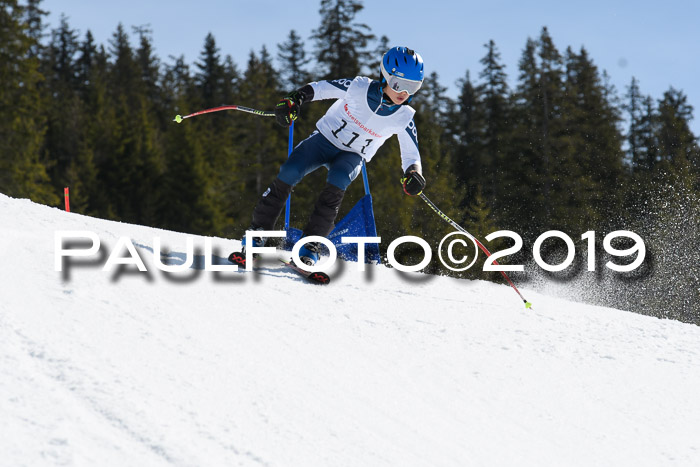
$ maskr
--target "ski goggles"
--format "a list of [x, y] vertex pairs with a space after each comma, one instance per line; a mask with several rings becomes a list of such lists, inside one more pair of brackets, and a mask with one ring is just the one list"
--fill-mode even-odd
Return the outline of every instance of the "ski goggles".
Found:
[[381, 67], [382, 73], [387, 82], [387, 86], [396, 92], [400, 93], [405, 91], [410, 95], [415, 94], [420, 88], [422, 84], [422, 81], [411, 80], [394, 75], [389, 74], [384, 67], [382, 62]]

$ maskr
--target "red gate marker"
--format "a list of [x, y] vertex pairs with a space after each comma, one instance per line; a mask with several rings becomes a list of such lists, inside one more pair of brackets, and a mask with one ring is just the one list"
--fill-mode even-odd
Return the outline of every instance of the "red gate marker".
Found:
[[66, 212], [70, 212], [69, 195], [69, 187], [65, 187], [64, 189], [65, 209]]

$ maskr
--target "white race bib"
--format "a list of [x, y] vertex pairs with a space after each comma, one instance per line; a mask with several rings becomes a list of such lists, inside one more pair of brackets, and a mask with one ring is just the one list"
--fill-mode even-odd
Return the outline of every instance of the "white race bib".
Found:
[[391, 136], [405, 130], [415, 114], [415, 110], [408, 106], [404, 105], [391, 115], [385, 116], [377, 115], [369, 106], [367, 102], [367, 94], [371, 81], [368, 77], [356, 77], [349, 86], [344, 98], [338, 99], [317, 123], [318, 130], [332, 143], [340, 149], [360, 154], [367, 162], [371, 159], [382, 144]]

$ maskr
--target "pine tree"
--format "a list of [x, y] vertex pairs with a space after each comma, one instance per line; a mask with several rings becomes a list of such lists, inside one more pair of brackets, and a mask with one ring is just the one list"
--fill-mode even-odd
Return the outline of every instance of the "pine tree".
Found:
[[564, 110], [561, 114], [566, 126], [567, 142], [572, 151], [570, 160], [562, 159], [561, 189], [558, 193], [558, 217], [567, 219], [564, 225], [574, 232], [604, 229], [606, 222], [613, 224], [620, 213], [622, 197], [620, 187], [623, 177], [623, 155], [621, 146], [622, 138], [618, 127], [620, 116], [616, 106], [609, 100], [615, 93], [607, 87], [584, 48], [577, 54], [569, 48], [566, 54], [566, 95], [563, 102]]
[[480, 86], [479, 92], [482, 96], [483, 126], [481, 137], [481, 142], [478, 153], [480, 172], [478, 176], [484, 195], [493, 211], [504, 217], [501, 206], [508, 206], [511, 179], [515, 178], [508, 174], [510, 165], [506, 154], [510, 146], [509, 137], [511, 131], [510, 124], [509, 92], [504, 67], [500, 62], [500, 55], [493, 40], [483, 46], [487, 49], [487, 53], [480, 61], [484, 67], [479, 76], [484, 81]]
[[[259, 197], [267, 186], [273, 180], [286, 157], [286, 140], [287, 132], [277, 125], [274, 119], [241, 115], [236, 116], [240, 133], [235, 142], [241, 156], [237, 160], [229, 181], [231, 188], [236, 194], [236, 198], [232, 200], [231, 216], [236, 219], [235, 224], [238, 235], [249, 226], [251, 213]], [[264, 46], [258, 54], [251, 52], [241, 82], [241, 101], [254, 108], [270, 109], [279, 99], [281, 93], [277, 79], [278, 74], [272, 64], [271, 58]]]
[[196, 67], [200, 70], [195, 75], [195, 80], [200, 90], [202, 108], [208, 108], [217, 106], [222, 104], [222, 96], [225, 85], [224, 80], [224, 69], [221, 60], [220, 51], [213, 36], [210, 32], [205, 39], [204, 48], [200, 54], [200, 61], [196, 62]]
[[224, 59], [223, 68], [223, 79], [222, 102], [226, 104], [229, 104], [237, 101], [238, 96], [240, 92], [240, 73], [236, 64], [230, 55], [226, 55]]
[[54, 164], [51, 171], [54, 187], [58, 191], [64, 186], [69, 186], [71, 190], [71, 208], [73, 212], [99, 215], [100, 198], [93, 144], [92, 133], [97, 124], [93, 110], [95, 92], [91, 87], [95, 82], [92, 69], [97, 53], [91, 34], [88, 32], [85, 43], [80, 43], [77, 38], [77, 33], [69, 26], [66, 18], [62, 17], [58, 28], [51, 32], [51, 40], [42, 55], [42, 68], [47, 78], [43, 90], [44, 103], [42, 108], [47, 120], [47, 131], [44, 143], [44, 149]]
[[364, 67], [369, 65], [373, 59], [366, 46], [375, 38], [367, 25], [354, 23], [356, 15], [364, 8], [360, 0], [321, 0], [320, 10], [321, 22], [320, 26], [314, 30], [312, 37], [316, 43], [316, 60], [321, 70], [321, 79], [352, 78], [361, 73]]
[[[471, 199], [465, 213], [466, 216], [462, 226], [471, 234], [486, 246], [489, 251], [493, 253], [502, 249], [506, 246], [503, 239], [494, 239], [491, 243], [485, 240], [486, 236], [503, 228], [497, 224], [488, 202], [483, 195], [481, 187], [477, 185], [474, 195]], [[479, 267], [475, 267], [460, 275], [461, 277], [482, 279], [487, 278], [494, 281], [500, 281], [502, 276], [496, 272], [486, 273]], [[475, 265], [481, 265], [485, 264], [487, 257], [480, 249], [476, 251], [479, 257]], [[472, 250], [472, 245], [469, 245], [467, 253], [473, 254]], [[507, 261], [499, 260], [499, 264], [507, 264]]]
[[[277, 57], [279, 65], [279, 70], [281, 93], [279, 97], [310, 82], [322, 79], [312, 74], [308, 66], [312, 61], [305, 49], [305, 45], [295, 30], [291, 30], [287, 41], [279, 45]], [[294, 125], [294, 137], [297, 142], [315, 130], [315, 123], [325, 112], [332, 103], [325, 101], [304, 105]], [[326, 75], [324, 70], [321, 75]], [[301, 188], [302, 194], [305, 188]], [[295, 192], [295, 197], [299, 196]]]
[[[43, 107], [47, 120], [47, 130], [45, 144], [45, 149], [50, 156], [54, 165], [51, 171], [51, 178], [55, 181], [57, 191], [63, 186], [68, 185], [67, 172], [77, 153], [83, 130], [82, 121], [82, 107], [79, 95], [76, 90], [78, 85], [76, 73], [75, 59], [79, 46], [76, 32], [70, 28], [66, 18], [62, 15], [59, 27], [51, 32], [51, 40], [42, 57], [42, 69], [46, 79], [43, 89]], [[79, 204], [74, 204], [74, 208], [79, 208]], [[79, 199], [78, 195], [73, 197]]]
[[[272, 119], [257, 119], [248, 121], [252, 130], [247, 140], [251, 143], [246, 145], [252, 156], [249, 161], [253, 163], [255, 176], [253, 188], [256, 194], [262, 193], [265, 184], [269, 183], [277, 172], [280, 163], [285, 160], [281, 156], [286, 155], [285, 146], [280, 138], [270, 138], [269, 134], [281, 135], [285, 132], [278, 129]], [[244, 78], [245, 84], [244, 92], [245, 100], [258, 108], [267, 107], [278, 100], [279, 92], [279, 85], [276, 80], [277, 74], [272, 65], [270, 57], [265, 48], [263, 47], [259, 56], [251, 52]]]
[[168, 229], [202, 235], [220, 235], [223, 231], [224, 218], [221, 192], [217, 190], [215, 177], [201, 137], [195, 125], [179, 125], [166, 132], [166, 149], [168, 156], [168, 163], [163, 178], [161, 193], [163, 201], [160, 205], [159, 225]]
[[109, 191], [100, 175], [100, 170], [111, 156], [112, 148], [109, 134], [115, 125], [115, 116], [108, 99], [108, 58], [103, 46], [97, 47], [89, 29], [79, 46], [78, 55], [75, 61], [76, 93], [80, 97], [82, 112], [81, 126], [82, 130], [77, 154], [68, 170], [68, 183], [71, 187], [73, 209], [79, 212], [100, 217], [115, 217], [109, 206]]
[[[430, 185], [425, 187], [434, 202], [439, 204], [449, 216], [459, 218], [459, 203], [464, 194], [462, 190], [458, 189], [458, 181], [454, 173], [449, 148], [454, 141], [448, 130], [448, 120], [453, 111], [453, 102], [446, 96], [447, 88], [440, 84], [439, 75], [435, 72], [431, 72], [425, 79], [423, 85], [412, 103], [416, 110], [416, 114], [414, 118], [419, 138], [419, 147], [424, 176]], [[416, 200], [417, 210], [412, 222], [419, 232], [427, 237], [440, 238], [444, 228], [422, 202]]]
[[71, 87], [75, 84], [76, 78], [74, 64], [75, 56], [78, 51], [79, 46], [77, 38], [77, 32], [71, 29], [69, 25], [66, 17], [62, 15], [60, 21], [58, 29], [52, 31], [51, 36], [51, 40], [48, 47], [45, 60], [48, 65], [44, 73], [49, 80], [48, 86], [54, 89], [64, 90]]
[[652, 194], [650, 188], [652, 181], [652, 173], [657, 161], [658, 146], [655, 139], [657, 120], [653, 100], [650, 96], [645, 96], [641, 93], [638, 81], [633, 77], [625, 95], [626, 101], [622, 107], [627, 114], [629, 125], [626, 137], [627, 143], [627, 154], [626, 161], [629, 166], [629, 173], [628, 180], [625, 186], [625, 211], [630, 222], [648, 216], [648, 209], [652, 200]]
[[646, 96], [642, 101], [642, 105], [643, 113], [640, 120], [638, 129], [640, 134], [640, 142], [641, 146], [640, 151], [642, 156], [635, 166], [635, 169], [649, 171], [653, 169], [659, 159], [659, 148], [656, 139], [656, 128], [658, 124], [658, 120], [656, 114], [656, 109], [652, 96]]
[[286, 42], [278, 45], [278, 59], [280, 63], [280, 69], [281, 83], [284, 88], [290, 90], [298, 88], [312, 80], [306, 67], [310, 63], [311, 59], [307, 57], [303, 42], [301, 38], [295, 30], [291, 30], [289, 34]]
[[45, 25], [42, 18], [47, 15], [47, 11], [41, 9], [40, 5], [43, 0], [27, 0], [26, 4], [23, 8], [24, 14], [24, 23], [26, 26], [26, 32], [31, 42], [28, 55], [30, 57], [40, 57], [43, 50], [43, 46], [42, 42], [45, 36], [44, 31], [46, 26]]
[[[542, 176], [542, 182], [545, 219], [557, 219], [557, 193], [562, 191], [559, 185], [562, 176], [566, 176], [564, 170], [567, 154], [566, 141], [560, 138], [565, 131], [561, 114], [561, 104], [563, 97], [563, 81], [562, 58], [545, 26], [542, 31], [538, 42], [539, 74], [539, 103], [533, 110], [535, 115], [539, 114], [541, 144], [539, 148], [543, 171]], [[561, 224], [556, 227], [563, 228]]]
[[[231, 59], [227, 57], [227, 64], [222, 63], [220, 52], [213, 35], [209, 33], [205, 38], [204, 47], [200, 54], [200, 60], [194, 64], [198, 70], [194, 76], [194, 82], [196, 86], [197, 95], [196, 108], [210, 108], [225, 104], [227, 99], [233, 99], [237, 79], [235, 65]], [[209, 141], [213, 144], [207, 146], [206, 151], [214, 151], [218, 142], [222, 139], [222, 135], [228, 131], [227, 114], [217, 114], [205, 119], [200, 119], [195, 123], [202, 134], [203, 141]]]
[[[167, 134], [175, 134], [174, 139], [180, 144], [167, 150], [171, 160], [168, 169], [167, 191], [176, 190], [173, 179], [188, 186], [183, 193], [198, 209], [185, 209], [190, 226], [188, 231], [220, 235], [229, 233], [229, 227], [233, 221], [233, 212], [237, 207], [238, 187], [233, 181], [242, 159], [241, 136], [245, 131], [239, 123], [232, 124], [233, 119], [242, 122], [246, 116], [229, 112], [220, 112], [190, 121], [178, 128], [170, 127]], [[199, 109], [241, 102], [239, 72], [231, 57], [227, 55], [222, 62], [220, 52], [212, 33], [206, 36], [199, 61], [195, 64], [197, 71], [192, 77], [182, 57], [176, 60], [175, 65], [167, 68], [164, 79], [177, 109], [182, 109], [182, 113], [188, 113]], [[255, 106], [245, 101], [245, 105]]]
[[[654, 264], [644, 276], [637, 279], [638, 294], [624, 306], [659, 317], [678, 319], [688, 322], [700, 323], [700, 317], [697, 312], [698, 293], [697, 284], [699, 258], [697, 246], [700, 241], [700, 197], [697, 184], [700, 176], [691, 160], [698, 154], [697, 139], [690, 130], [688, 123], [692, 118], [692, 110], [681, 91], [670, 88], [655, 106], [651, 97], [640, 98], [641, 104], [635, 129], [639, 143], [638, 157], [632, 160], [633, 175], [629, 189], [627, 204], [629, 229], [641, 235], [649, 252], [653, 252]], [[688, 265], [683, 274], [676, 273], [679, 264]], [[634, 107], [628, 103], [627, 112]]]
[[649, 160], [649, 153], [646, 148], [644, 142], [650, 132], [650, 122], [648, 118], [645, 122], [645, 106], [644, 97], [641, 93], [638, 80], [633, 77], [625, 95], [626, 101], [622, 107], [628, 114], [629, 128], [626, 138], [628, 146], [628, 164], [634, 169], [649, 170], [653, 164], [653, 160]]
[[[222, 234], [224, 220], [222, 200], [223, 194], [215, 186], [226, 174], [221, 173], [219, 178], [212, 167], [212, 159], [218, 159], [218, 153], [207, 153], [205, 147], [208, 137], [216, 138], [214, 134], [207, 132], [203, 134], [202, 128], [212, 121], [205, 119], [198, 121], [194, 119], [186, 124], [166, 126], [164, 135], [167, 164], [163, 179], [160, 213], [160, 223], [164, 228], [204, 235]], [[187, 113], [195, 109], [201, 99], [198, 93], [198, 89], [183, 56], [175, 58], [173, 65], [166, 65], [162, 79], [163, 92], [172, 103], [172, 112]], [[218, 140], [213, 143], [222, 144]]]
[[481, 100], [480, 91], [472, 82], [468, 70], [465, 77], [460, 82], [461, 92], [458, 98], [456, 118], [457, 123], [455, 132], [457, 139], [457, 149], [452, 158], [456, 177], [459, 184], [464, 188], [465, 198], [460, 201], [460, 206], [466, 206], [475, 194], [478, 183], [480, 161], [478, 145], [481, 141], [481, 134], [483, 126], [483, 114], [481, 110]]
[[[75, 67], [76, 80], [78, 84], [78, 88], [84, 92], [85, 88], [91, 84], [93, 79], [93, 69], [96, 60], [97, 50], [92, 33], [89, 29], [85, 34], [85, 39], [80, 43], [78, 51], [79, 55], [76, 60]], [[83, 98], [85, 98], [86, 94], [83, 94]]]
[[160, 79], [160, 63], [154, 52], [152, 42], [152, 30], [146, 26], [132, 27], [133, 31], [139, 38], [139, 45], [135, 52], [135, 57], [140, 76], [141, 85], [144, 89], [146, 99], [157, 116], [164, 116], [158, 122], [164, 125], [166, 119], [163, 104], [163, 98], [159, 81]]
[[[45, 161], [41, 158], [41, 150], [45, 128], [45, 122], [40, 110], [41, 102], [39, 86], [43, 79], [39, 69], [39, 62], [36, 52], [38, 46], [37, 39], [29, 34], [30, 29], [26, 17], [27, 9], [14, 0], [3, 0], [0, 4], [0, 54], [3, 58], [0, 63], [0, 108], [11, 110], [6, 117], [0, 121], [0, 191], [14, 197], [26, 197], [40, 203], [58, 205], [59, 199], [50, 183]], [[42, 29], [34, 23], [33, 30]]]
[[694, 169], [694, 162], [698, 160], [698, 138], [690, 131], [689, 123], [692, 118], [693, 108], [687, 102], [687, 96], [681, 91], [671, 87], [658, 102], [657, 119], [658, 119], [657, 136], [659, 164], [658, 170], [666, 171], [690, 184], [692, 176], [697, 174]]
[[[590, 224], [586, 211], [592, 208], [588, 202], [603, 203], [602, 198], [596, 198], [597, 187], [605, 186], [608, 191], [616, 184], [605, 185], [603, 180], [615, 180], [620, 174], [622, 157], [619, 147], [620, 137], [616, 128], [618, 118], [615, 110], [606, 99], [611, 93], [600, 81], [597, 71], [584, 52], [580, 55], [567, 51], [566, 64], [545, 27], [537, 41], [528, 41], [519, 65], [520, 69], [519, 84], [514, 98], [515, 110], [513, 141], [513, 173], [521, 172], [523, 181], [513, 191], [523, 200], [516, 206], [524, 208], [519, 214], [526, 241], [534, 241], [533, 237], [545, 230], [558, 229], [577, 234], [584, 224]], [[595, 166], [595, 159], [601, 163], [601, 167]]]
[[153, 117], [147, 99], [146, 87], [133, 50], [121, 23], [111, 39], [111, 55], [115, 61], [110, 64], [108, 78], [108, 105], [112, 108], [114, 125], [107, 134], [112, 147], [100, 168], [100, 182], [105, 184], [109, 202], [111, 215], [118, 219], [149, 225], [155, 223], [159, 207], [158, 188], [162, 180], [163, 164], [162, 148], [158, 145], [158, 126]]
[[510, 161], [513, 173], [519, 173], [519, 182], [510, 188], [512, 198], [519, 200], [514, 202], [509, 211], [513, 218], [521, 221], [515, 230], [522, 234], [524, 238], [533, 240], [542, 231], [547, 215], [547, 209], [545, 195], [545, 184], [550, 182], [542, 155], [544, 118], [545, 114], [542, 101], [540, 70], [537, 61], [537, 41], [528, 38], [518, 65], [519, 73], [517, 89], [512, 96], [513, 123], [511, 139]]
[[372, 53], [369, 64], [369, 76], [376, 76], [378, 80], [381, 72], [380, 69], [380, 65], [383, 55], [391, 48], [391, 44], [389, 39], [386, 35], [382, 35], [377, 42], [377, 44]]

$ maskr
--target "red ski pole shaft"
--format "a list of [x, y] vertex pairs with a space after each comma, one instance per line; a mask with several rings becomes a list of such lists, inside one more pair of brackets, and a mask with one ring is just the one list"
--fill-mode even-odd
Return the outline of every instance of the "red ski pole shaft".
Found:
[[[480, 249], [490, 258], [491, 254], [485, 246], [477, 239], [462, 227], [446, 215], [422, 193], [420, 193], [420, 197], [444, 220], [456, 229], [462, 232], [475, 242]], [[508, 276], [504, 271], [499, 271], [501, 273], [508, 283], [524, 302], [526, 308], [531, 308], [532, 304], [526, 300]], [[492, 263], [495, 265], [500, 265], [497, 261], [493, 260]]]
[[222, 105], [222, 106], [201, 110], [184, 116], [178, 115], [174, 118], [174, 122], [181, 123], [185, 119], [209, 113], [228, 110], [236, 110], [261, 116], [267, 116], [267, 117], [275, 115], [274, 111], [264, 111], [236, 105]]

